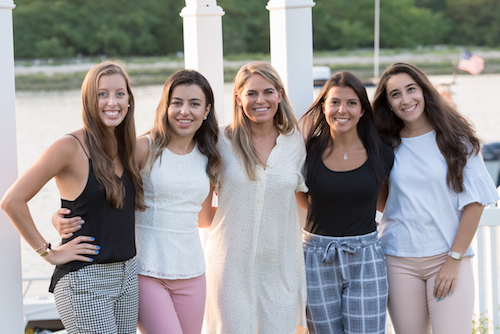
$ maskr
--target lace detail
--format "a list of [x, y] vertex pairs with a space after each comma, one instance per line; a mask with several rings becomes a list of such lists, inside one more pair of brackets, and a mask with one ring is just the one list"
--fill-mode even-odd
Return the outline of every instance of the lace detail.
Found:
[[197, 277], [204, 273], [205, 269], [204, 257], [197, 225], [198, 214], [204, 201], [210, 192], [210, 182], [206, 172], [207, 158], [195, 147], [192, 152], [186, 155], [176, 155], [165, 149], [161, 156], [153, 165], [151, 171], [143, 172], [143, 182], [145, 197], [145, 203], [148, 208], [143, 212], [136, 212], [136, 233], [138, 270], [139, 274], [160, 278], [175, 279]]

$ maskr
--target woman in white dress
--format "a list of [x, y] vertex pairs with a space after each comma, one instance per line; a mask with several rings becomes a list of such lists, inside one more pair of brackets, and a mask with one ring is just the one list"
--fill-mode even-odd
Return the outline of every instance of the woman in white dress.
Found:
[[207, 272], [207, 302], [205, 314], [205, 325], [208, 333], [242, 334], [249, 333], [295, 334], [296, 326], [305, 326], [306, 282], [298, 210], [295, 193], [307, 191], [301, 171], [306, 155], [305, 146], [278, 73], [272, 66], [264, 62], [253, 62], [242, 67], [236, 75], [233, 96], [234, 110], [232, 123], [223, 129], [218, 146], [222, 159], [218, 190], [219, 206], [211, 226], [206, 248]]

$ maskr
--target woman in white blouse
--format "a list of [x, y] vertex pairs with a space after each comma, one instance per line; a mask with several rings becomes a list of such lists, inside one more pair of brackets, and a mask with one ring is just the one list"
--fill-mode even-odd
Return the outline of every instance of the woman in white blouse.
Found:
[[388, 306], [391, 318], [397, 333], [414, 334], [430, 333], [431, 329], [434, 334], [470, 334], [474, 299], [474, 285], [470, 258], [473, 254], [470, 245], [477, 228], [484, 206], [498, 200], [498, 195], [480, 154], [480, 145], [469, 122], [441, 97], [424, 73], [415, 66], [404, 63], [394, 63], [385, 70], [377, 87], [373, 104], [377, 127], [383, 140], [394, 148], [395, 159], [385, 196], [381, 194], [386, 201], [385, 210], [380, 226], [379, 234], [386, 256], [389, 284], [389, 297]]
[[295, 193], [307, 191], [301, 171], [306, 155], [304, 143], [278, 73], [272, 66], [264, 62], [253, 62], [242, 67], [236, 75], [233, 96], [234, 110], [232, 123], [223, 130], [218, 146], [222, 159], [218, 190], [219, 206], [210, 229], [210, 235], [206, 245], [207, 275], [207, 302], [205, 314], [205, 326], [208, 333], [243, 334], [267, 333], [280, 334], [293, 334], [298, 326], [305, 327], [305, 312], [306, 292], [304, 262], [302, 250], [298, 211]]
[[[208, 81], [198, 72], [191, 70], [182, 70], [173, 74], [165, 83], [160, 102], [156, 111], [154, 125], [147, 135], [137, 139], [136, 159], [141, 168], [146, 208], [145, 212], [136, 212], [136, 223], [135, 234], [137, 246], [137, 259], [139, 278], [139, 317], [138, 326], [142, 334], [199, 334], [202, 328], [206, 291], [204, 255], [197, 227], [209, 227], [213, 217], [212, 198], [213, 188], [211, 184], [216, 184], [221, 161], [216, 147], [219, 131], [214, 106], [214, 96]], [[62, 234], [75, 231], [76, 217], [69, 220], [59, 218], [55, 224]]]

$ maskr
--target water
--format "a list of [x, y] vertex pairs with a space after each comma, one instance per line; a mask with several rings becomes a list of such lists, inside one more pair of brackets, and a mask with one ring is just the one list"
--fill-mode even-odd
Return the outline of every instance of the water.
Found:
[[[18, 156], [19, 174], [28, 168], [49, 145], [62, 136], [81, 127], [81, 103], [79, 90], [54, 92], [17, 92], [16, 100]], [[451, 87], [452, 98], [460, 112], [474, 123], [479, 137], [484, 142], [500, 141], [500, 135], [498, 129], [500, 125], [500, 105], [495, 97], [500, 88], [500, 75], [482, 75], [478, 76], [460, 75]], [[30, 208], [34, 221], [44, 237], [54, 244], [58, 242], [59, 238], [50, 221], [51, 215], [60, 207], [60, 200], [55, 183], [52, 179], [29, 203]], [[133, 89], [136, 102], [136, 126], [138, 135], [149, 129], [152, 124], [155, 111], [161, 94], [162, 86], [147, 86]], [[23, 239], [21, 245], [23, 273], [23, 278], [40, 277], [51, 277], [53, 266], [42, 260]], [[226, 113], [225, 119], [230, 119], [232, 84], [226, 84], [224, 106]], [[35, 283], [27, 297], [34, 296], [47, 292], [48, 282]], [[438, 76], [430, 79], [435, 83], [452, 81], [450, 76]], [[374, 88], [368, 88], [369, 97], [373, 96]]]

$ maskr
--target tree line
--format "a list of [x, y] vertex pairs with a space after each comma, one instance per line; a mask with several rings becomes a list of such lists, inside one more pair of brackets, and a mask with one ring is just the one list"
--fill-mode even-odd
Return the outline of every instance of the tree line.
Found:
[[[16, 0], [13, 12], [15, 58], [67, 58], [80, 54], [84, 56], [153, 56], [173, 54], [183, 49], [182, 28], [182, 19], [179, 14], [186, 2], [182, 0]], [[380, 44], [382, 48], [413, 48], [419, 45], [453, 44], [492, 47], [498, 47], [500, 43], [500, 1], [496, 0], [380, 0]], [[315, 51], [374, 47], [374, 0], [317, 0], [312, 10], [313, 20], [313, 42]], [[266, 8], [267, 0], [218, 0], [217, 4], [224, 9], [223, 24], [224, 54], [252, 53], [269, 53], [269, 13]]]

